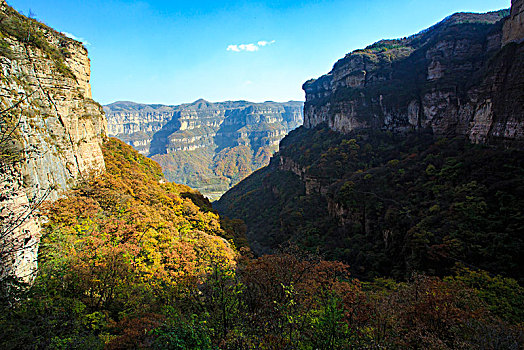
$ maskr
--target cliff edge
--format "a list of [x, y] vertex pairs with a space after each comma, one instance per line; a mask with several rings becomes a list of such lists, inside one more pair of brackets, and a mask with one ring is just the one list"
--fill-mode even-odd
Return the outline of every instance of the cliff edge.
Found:
[[515, 42], [518, 43], [523, 41], [524, 37], [524, 1], [520, 0], [512, 0], [511, 12], [509, 17], [504, 24], [503, 33], [503, 46], [511, 42]]
[[504, 10], [484, 14], [456, 13], [430, 28], [410, 37], [396, 40], [382, 40], [362, 50], [354, 51], [336, 63], [330, 73], [305, 83], [303, 87], [306, 93], [304, 124], [308, 129], [325, 122], [331, 129], [347, 133], [353, 129], [372, 128], [400, 131], [415, 129], [430, 129], [434, 134], [448, 136], [464, 135], [473, 143], [501, 143], [522, 146], [524, 142], [524, 50], [522, 26], [522, 0], [513, 1], [511, 12]]
[[39, 203], [46, 199], [57, 199], [63, 191], [71, 188], [83, 176], [92, 171], [101, 171], [105, 168], [101, 146], [107, 127], [101, 106], [92, 99], [90, 83], [90, 63], [87, 50], [80, 42], [75, 41], [35, 20], [19, 14], [2, 0], [0, 4], [0, 73], [1, 135], [2, 167], [0, 198], [2, 220], [0, 249], [4, 263], [0, 271], [0, 275], [10, 274], [28, 279], [36, 267], [36, 257], [39, 239], [39, 226], [34, 214]]

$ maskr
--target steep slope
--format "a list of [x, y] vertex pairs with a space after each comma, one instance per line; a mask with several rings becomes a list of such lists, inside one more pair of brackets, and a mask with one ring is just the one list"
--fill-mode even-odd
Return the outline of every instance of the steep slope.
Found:
[[[501, 50], [504, 20], [500, 20], [509, 12], [505, 10], [486, 14], [459, 13], [451, 16], [440, 23], [412, 37], [396, 40], [383, 40], [362, 50], [356, 50], [337, 62], [330, 73], [317, 79], [306, 82], [303, 87], [306, 92], [305, 117], [304, 126], [311, 127], [325, 123], [331, 128], [343, 132], [348, 132], [356, 128], [371, 127], [392, 130], [431, 129], [435, 134], [449, 136], [464, 135], [472, 142], [521, 144], [524, 139], [523, 121], [524, 89], [522, 78], [524, 74], [524, 44], [511, 42]], [[506, 30], [514, 27], [506, 25]]]
[[133, 147], [142, 154], [149, 155], [150, 144], [154, 134], [172, 119], [174, 106], [154, 105], [139, 104], [132, 102], [121, 101], [110, 104], [103, 107], [108, 120], [108, 134], [117, 137]]
[[523, 280], [524, 274], [519, 259], [523, 241], [524, 218], [521, 209], [524, 204], [524, 151], [473, 145], [461, 139], [439, 139], [429, 134], [394, 134], [382, 131], [360, 130], [344, 134], [325, 128], [306, 129], [302, 127], [294, 131], [281, 142], [279, 155], [271, 159], [270, 166], [257, 171], [227, 192], [214, 205], [222, 215], [245, 220], [248, 229], [247, 236], [250, 246], [258, 253], [267, 253], [290, 241], [312, 252], [321, 251], [327, 259], [346, 261], [351, 267], [353, 274], [363, 278], [385, 275], [405, 279], [415, 270], [441, 275], [449, 274], [455, 263], [459, 262], [469, 267], [477, 267]]
[[[27, 18], [17, 13], [2, 0], [0, 12], [1, 118], [1, 183], [0, 194], [2, 222], [0, 244], [2, 259], [7, 262], [0, 274], [13, 273], [18, 276], [29, 276], [36, 266], [36, 255], [39, 238], [39, 227], [32, 215], [34, 206], [43, 199], [56, 199], [64, 191], [70, 188], [86, 172], [104, 170], [104, 162], [100, 146], [106, 134], [106, 123], [101, 106], [92, 100], [90, 83], [90, 64], [87, 51], [80, 42], [75, 41], [32, 19]], [[16, 266], [15, 271], [10, 271], [12, 266]]]
[[323, 252], [327, 258], [346, 261], [355, 275], [368, 278], [382, 274], [406, 279], [414, 270], [443, 275], [448, 274], [456, 263], [524, 279], [519, 257], [523, 242], [524, 219], [521, 212], [524, 184], [523, 144], [524, 116], [524, 44], [513, 41], [501, 48], [504, 24], [519, 16], [499, 20], [508, 10], [485, 14], [456, 14], [424, 32], [406, 39], [382, 41], [363, 50], [357, 50], [336, 63], [330, 74], [304, 84], [306, 96], [304, 127], [297, 129], [281, 141], [279, 153], [271, 160], [270, 166], [258, 171], [227, 192], [215, 205], [221, 214], [245, 220], [248, 228], [247, 236], [251, 246], [258, 253], [269, 252], [290, 240], [309, 250]]
[[[53, 348], [62, 347], [78, 349], [133, 348], [136, 342], [119, 346], [119, 328], [133, 330], [138, 325], [125, 323], [130, 319], [151, 321], [157, 325], [173, 312], [173, 300], [189, 300], [198, 295], [200, 284], [218, 268], [229, 270], [235, 266], [236, 251], [226, 239], [234, 238], [224, 228], [222, 221], [202, 195], [186, 186], [165, 182], [160, 166], [117, 139], [109, 138], [102, 147], [107, 170], [101, 174], [88, 178], [55, 202], [46, 205], [41, 209], [47, 220], [43, 225], [44, 234], [39, 253], [39, 272], [30, 291], [23, 289], [22, 293], [29, 293], [14, 307], [6, 307], [3, 293], [0, 299], [2, 310], [1, 342], [4, 348]], [[138, 326], [143, 335], [149, 334]], [[4, 325], [18, 325], [10, 329]], [[17, 308], [24, 301], [26, 306]], [[17, 318], [13, 312], [21, 312]], [[6, 290], [1, 283], [2, 292]]]
[[258, 168], [268, 164], [269, 158], [278, 148], [278, 143], [288, 132], [302, 124], [302, 102], [277, 103], [273, 102], [257, 103], [238, 101], [211, 103], [204, 100], [199, 100], [192, 103], [178, 106], [146, 105], [124, 102], [118, 102], [104, 107], [107, 113], [110, 132], [158, 162], [162, 167], [167, 178], [171, 181], [187, 184], [213, 199], [217, 198], [225, 191]]

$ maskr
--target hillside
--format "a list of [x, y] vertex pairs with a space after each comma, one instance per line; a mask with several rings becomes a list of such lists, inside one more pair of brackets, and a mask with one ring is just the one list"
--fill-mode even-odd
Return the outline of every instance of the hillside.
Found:
[[353, 274], [365, 279], [386, 275], [402, 280], [418, 270], [438, 275], [449, 275], [456, 263], [524, 280], [524, 272], [519, 262], [524, 224], [521, 210], [523, 182], [524, 79], [524, 44], [514, 40], [503, 46], [501, 41], [510, 21], [517, 20], [519, 6], [513, 7], [511, 16], [501, 19], [510, 12], [505, 10], [486, 14], [455, 14], [423, 32], [404, 39], [381, 41], [362, 50], [356, 50], [337, 62], [329, 74], [305, 83], [306, 98], [304, 127], [297, 129], [281, 141], [279, 153], [273, 157], [269, 166], [256, 172], [222, 196], [215, 205], [221, 214], [245, 220], [250, 246], [258, 253], [272, 252], [284, 243], [292, 242], [311, 252], [321, 252], [326, 258], [344, 261], [350, 265]]
[[255, 103], [243, 101], [233, 101], [213, 103], [203, 100], [199, 100], [192, 103], [175, 106], [137, 104], [132, 102], [117, 102], [104, 107], [108, 120], [109, 134], [117, 137], [153, 159], [161, 165], [168, 180], [186, 184], [198, 190], [211, 199], [217, 199], [221, 194], [255, 170], [268, 164], [270, 156], [278, 149], [278, 142], [290, 131], [302, 124], [302, 102], [277, 103], [273, 102]]
[[[15, 311], [21, 313], [22, 317], [3, 319], [0, 327], [2, 348], [18, 348], [25, 343], [47, 348], [55, 348], [61, 345], [93, 349], [113, 340], [108, 334], [117, 322], [124, 324], [129, 317], [143, 317], [149, 321], [161, 319], [160, 312], [170, 298], [181, 298], [205, 276], [219, 266], [227, 270], [234, 266], [237, 253], [232, 245], [235, 235], [233, 230], [226, 231], [219, 216], [212, 211], [209, 201], [187, 186], [166, 182], [158, 165], [119, 140], [111, 138], [102, 146], [107, 171], [86, 178], [65, 196], [42, 207], [41, 212], [47, 219], [43, 227], [43, 237], [39, 252], [39, 272], [31, 289], [31, 300], [24, 307], [17, 309], [4, 304], [3, 295], [0, 303], [5, 317]], [[12, 332], [5, 326], [16, 324], [16, 318], [25, 326]], [[14, 287], [0, 283], [2, 294]], [[35, 325], [32, 321], [36, 316], [39, 320]], [[45, 336], [38, 338], [33, 331]], [[98, 331], [108, 335], [105, 339]], [[6, 338], [4, 332], [12, 333]], [[50, 332], [54, 337], [45, 337]], [[31, 310], [26, 314], [24, 308]]]
[[270, 252], [286, 242], [291, 241], [312, 252], [321, 251], [326, 258], [347, 262], [355, 275], [364, 278], [384, 275], [402, 279], [407, 277], [415, 270], [440, 275], [448, 275], [457, 262], [523, 280], [524, 272], [519, 262], [522, 244], [524, 179], [524, 151], [473, 145], [461, 139], [436, 138], [429, 134], [397, 135], [381, 131], [361, 130], [343, 134], [324, 128], [308, 129], [301, 127], [282, 140], [278, 156], [272, 159], [270, 166], [258, 171], [227, 192], [215, 205], [221, 214], [244, 220], [248, 227], [248, 239], [252, 248], [259, 252]]
[[502, 48], [504, 30], [508, 31], [508, 24], [514, 21], [519, 25], [518, 6], [513, 6], [513, 15], [506, 21], [501, 19], [510, 13], [506, 10], [484, 14], [460, 13], [450, 16], [438, 24], [411, 37], [395, 40], [384, 40], [352, 53], [335, 63], [331, 72], [317, 79], [310, 80], [303, 85], [306, 95], [304, 126], [313, 127], [324, 123], [334, 130], [344, 132], [367, 127], [397, 131], [430, 129], [434, 134], [450, 137], [464, 136], [474, 143], [500, 143], [521, 145], [524, 138], [523, 122], [524, 88], [522, 77], [524, 73], [524, 44], [518, 40], [507, 41]]
[[[246, 348], [289, 349], [339, 349], [384, 347], [388, 348], [481, 349], [498, 345], [504, 348], [517, 348], [522, 345], [522, 287], [514, 280], [464, 268], [457, 269], [453, 275], [444, 279], [415, 274], [406, 284], [380, 278], [372, 283], [362, 283], [348, 273], [350, 267], [340, 262], [325, 260], [291, 246], [279, 253], [254, 259], [246, 249], [235, 250], [230, 241], [242, 242], [242, 224], [218, 217], [204, 197], [186, 186], [165, 182], [159, 165], [113, 137], [102, 146], [107, 172], [86, 179], [61, 199], [42, 208], [47, 219], [39, 256], [39, 272], [31, 288], [17, 288], [17, 283], [0, 284], [0, 346], [5, 349], [60, 348], [89, 349], [241, 349]], [[483, 337], [487, 330], [491, 337]]]

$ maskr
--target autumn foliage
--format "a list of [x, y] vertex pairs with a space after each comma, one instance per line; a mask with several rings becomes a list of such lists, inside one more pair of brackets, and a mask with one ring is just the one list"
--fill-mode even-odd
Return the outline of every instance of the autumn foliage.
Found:
[[245, 227], [240, 221], [221, 218], [214, 212], [209, 202], [198, 193], [185, 186], [165, 182], [158, 165], [119, 141], [111, 138], [104, 147], [107, 172], [87, 178], [65, 197], [46, 206], [42, 213], [46, 219], [39, 257], [39, 273], [32, 287], [18, 289], [18, 294], [1, 299], [0, 328], [0, 347], [7, 349], [331, 349], [379, 348], [472, 349], [520, 348], [523, 343], [523, 290], [516, 281], [462, 268], [446, 279], [416, 274], [403, 283], [384, 279], [362, 282], [349, 275], [349, 265], [335, 261], [328, 261], [293, 246], [282, 248], [276, 254], [255, 257], [243, 246]]

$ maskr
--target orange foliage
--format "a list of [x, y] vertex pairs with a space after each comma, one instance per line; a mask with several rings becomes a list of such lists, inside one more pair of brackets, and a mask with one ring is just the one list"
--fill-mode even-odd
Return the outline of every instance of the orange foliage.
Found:
[[87, 305], [97, 309], [101, 307], [115, 311], [134, 300], [137, 289], [148, 290], [156, 297], [166, 297], [196, 284], [208, 271], [211, 261], [219, 257], [229, 264], [234, 264], [236, 253], [227, 241], [219, 236], [225, 236], [218, 215], [205, 206], [206, 201], [201, 199], [198, 207], [191, 199], [201, 196], [186, 186], [165, 182], [159, 166], [116, 139], [110, 139], [103, 147], [107, 171], [103, 174], [89, 178], [65, 197], [46, 207], [44, 213], [48, 219], [45, 228], [46, 237], [43, 242], [42, 259], [50, 266], [62, 265], [64, 273], [61, 277], [74, 289]]

